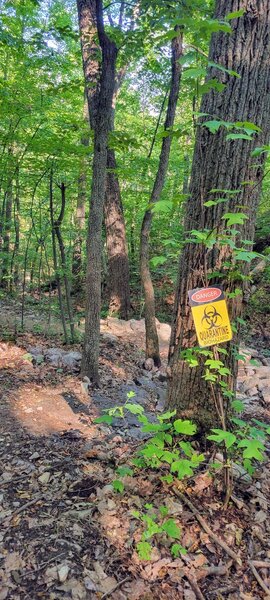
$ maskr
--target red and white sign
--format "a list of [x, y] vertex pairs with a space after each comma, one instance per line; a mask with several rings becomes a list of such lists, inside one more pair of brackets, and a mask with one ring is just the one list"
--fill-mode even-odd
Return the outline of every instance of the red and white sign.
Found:
[[199, 290], [192, 294], [193, 295], [189, 298], [194, 302], [199, 303], [206, 303], [214, 301], [218, 299], [222, 294], [222, 289], [213, 287], [208, 287], [210, 288], [204, 288]]

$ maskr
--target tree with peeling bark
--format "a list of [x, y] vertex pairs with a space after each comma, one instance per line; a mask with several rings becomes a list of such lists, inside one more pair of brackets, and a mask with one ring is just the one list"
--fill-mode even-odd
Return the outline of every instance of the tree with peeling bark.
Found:
[[[222, 236], [226, 234], [226, 215], [244, 210], [245, 218], [238, 220], [237, 232], [232, 232], [239, 250], [238, 259], [243, 266], [242, 273], [246, 273], [245, 254], [253, 239], [256, 213], [261, 190], [266, 153], [254, 152], [255, 147], [263, 146], [269, 142], [270, 128], [270, 0], [249, 1], [243, 0], [216, 0], [215, 18], [222, 23], [221, 30], [212, 35], [206, 83], [215, 79], [219, 84], [219, 91], [212, 89], [203, 95], [200, 111], [201, 115], [198, 123], [188, 201], [186, 207], [185, 225], [186, 235], [195, 241], [190, 232], [194, 230], [204, 233], [208, 239], [207, 245], [187, 241], [182, 252], [180, 259], [169, 356], [170, 372], [168, 406], [175, 408], [181, 416], [195, 420], [203, 431], [207, 431], [218, 422], [215, 407], [215, 395], [220, 393], [215, 384], [204, 379], [206, 357], [198, 357], [199, 364], [191, 368], [182, 353], [197, 345], [191, 312], [188, 301], [188, 291], [220, 282], [234, 295], [235, 287], [243, 288], [241, 269], [236, 270], [235, 260], [230, 243], [222, 244]], [[226, 378], [228, 388], [234, 393], [236, 382], [238, 336], [235, 332], [233, 343], [229, 343], [223, 360], [229, 372]], [[242, 294], [230, 300], [231, 319], [235, 322], [241, 313]], [[230, 408], [225, 401], [225, 410]], [[210, 235], [214, 241], [210, 243]]]
[[150, 199], [149, 206], [146, 211], [144, 216], [141, 230], [140, 249], [140, 269], [145, 305], [146, 352], [146, 358], [152, 358], [155, 365], [159, 367], [161, 363], [159, 349], [159, 343], [156, 322], [154, 286], [153, 285], [149, 264], [149, 246], [151, 226], [153, 217], [153, 212], [152, 207], [160, 200], [165, 181], [169, 161], [172, 137], [169, 133], [174, 124], [177, 105], [179, 95], [181, 75], [181, 68], [180, 59], [182, 55], [183, 47], [182, 49], [183, 37], [182, 32], [177, 25], [175, 28], [175, 36], [172, 41], [171, 48], [171, 76], [170, 89], [166, 117], [164, 125], [164, 134], [157, 172]]

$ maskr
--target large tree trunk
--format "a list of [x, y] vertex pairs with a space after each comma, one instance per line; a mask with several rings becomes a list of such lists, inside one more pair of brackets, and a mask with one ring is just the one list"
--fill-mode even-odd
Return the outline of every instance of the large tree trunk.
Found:
[[[145, 213], [141, 229], [140, 252], [140, 270], [145, 302], [146, 351], [146, 358], [152, 358], [156, 366], [160, 366], [161, 363], [159, 351], [159, 344], [155, 316], [155, 301], [154, 290], [149, 265], [149, 240], [153, 213], [151, 209], [147, 209]], [[172, 70], [170, 90], [166, 117], [164, 127], [165, 131], [173, 127], [179, 94], [181, 74], [181, 66], [179, 60], [182, 54], [182, 33], [179, 33], [172, 41], [172, 51], [171, 66]], [[159, 159], [158, 169], [150, 199], [150, 205], [159, 202], [164, 185], [168, 166], [172, 136], [163, 137], [162, 147]]]
[[[265, 154], [255, 158], [251, 156], [253, 148], [268, 143], [270, 131], [270, 0], [249, 1], [243, 0], [216, 0], [216, 18], [224, 19], [225, 15], [243, 8], [245, 12], [243, 16], [232, 20], [232, 33], [217, 32], [212, 37], [210, 48], [210, 61], [237, 72], [240, 77], [230, 76], [214, 67], [209, 68], [208, 79], [217, 78], [226, 85], [222, 92], [211, 91], [203, 96], [200, 112], [209, 115], [202, 118], [201, 123], [212, 119], [230, 122], [252, 122], [263, 129], [250, 141], [243, 139], [225, 140], [229, 131], [221, 126], [216, 134], [212, 134], [206, 126], [198, 125], [190, 185], [190, 196], [186, 207], [185, 230], [189, 232], [194, 229], [198, 230], [221, 231], [224, 227], [223, 215], [227, 212], [245, 212], [249, 218], [241, 230], [241, 239], [253, 240], [256, 210], [259, 202]], [[230, 247], [217, 244], [207, 250], [204, 245], [186, 243], [180, 258], [179, 271], [169, 356], [171, 375], [169, 383], [168, 406], [177, 408], [180, 415], [195, 420], [203, 431], [207, 431], [217, 423], [214, 396], [220, 392], [203, 379], [204, 366], [202, 359], [199, 366], [191, 368], [180, 357], [181, 351], [197, 345], [193, 322], [188, 302], [188, 291], [209, 284], [208, 275], [212, 272], [223, 271], [223, 279], [211, 279], [211, 284], [216, 282], [223, 283], [226, 289], [240, 282], [229, 283], [227, 261], [233, 260]], [[231, 391], [234, 391], [238, 366], [230, 343], [225, 361], [232, 371], [227, 381]], [[230, 308], [233, 320], [241, 311], [241, 296], [232, 301]], [[211, 207], [204, 207], [204, 201], [225, 197], [229, 198], [226, 204], [220, 203]], [[223, 190], [239, 191], [235, 194], [227, 195]], [[238, 343], [236, 334], [234, 342]]]
[[[107, 157], [108, 138], [111, 124], [113, 96], [115, 84], [115, 69], [117, 54], [117, 48], [114, 42], [109, 39], [104, 30], [102, 0], [89, 0], [90, 10], [93, 21], [87, 24], [86, 31], [90, 32], [88, 39], [88, 44], [95, 43], [91, 37], [96, 27], [102, 54], [101, 72], [99, 80], [98, 101], [92, 104], [94, 93], [89, 84], [91, 79], [85, 79], [88, 92], [89, 114], [95, 109], [94, 148], [92, 182], [87, 247], [86, 303], [85, 339], [82, 363], [82, 373], [90, 378], [95, 384], [99, 382], [98, 370], [100, 327], [101, 297], [102, 230], [103, 211], [105, 196]], [[84, 67], [85, 74], [90, 69], [90, 78], [100, 68], [95, 54], [92, 61], [88, 53]], [[81, 2], [78, 2], [78, 6], [80, 29], [82, 33], [80, 14], [81, 16]], [[85, 62], [84, 49], [83, 51], [83, 59]]]

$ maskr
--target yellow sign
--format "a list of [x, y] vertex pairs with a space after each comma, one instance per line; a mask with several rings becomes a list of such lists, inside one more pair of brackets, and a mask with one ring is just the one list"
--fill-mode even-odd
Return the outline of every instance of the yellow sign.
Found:
[[194, 289], [189, 292], [189, 298], [193, 317], [197, 336], [200, 347], [206, 347], [226, 342], [232, 340], [232, 331], [230, 322], [224, 293], [221, 287], [217, 286], [210, 286], [212, 287]]

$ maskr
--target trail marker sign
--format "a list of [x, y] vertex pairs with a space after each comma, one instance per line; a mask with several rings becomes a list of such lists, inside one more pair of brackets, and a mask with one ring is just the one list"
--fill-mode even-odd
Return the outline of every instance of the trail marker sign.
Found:
[[210, 286], [205, 288], [200, 288], [194, 289], [188, 292], [190, 304], [198, 340], [200, 347], [207, 347], [232, 340], [232, 331], [224, 293], [220, 286]]

